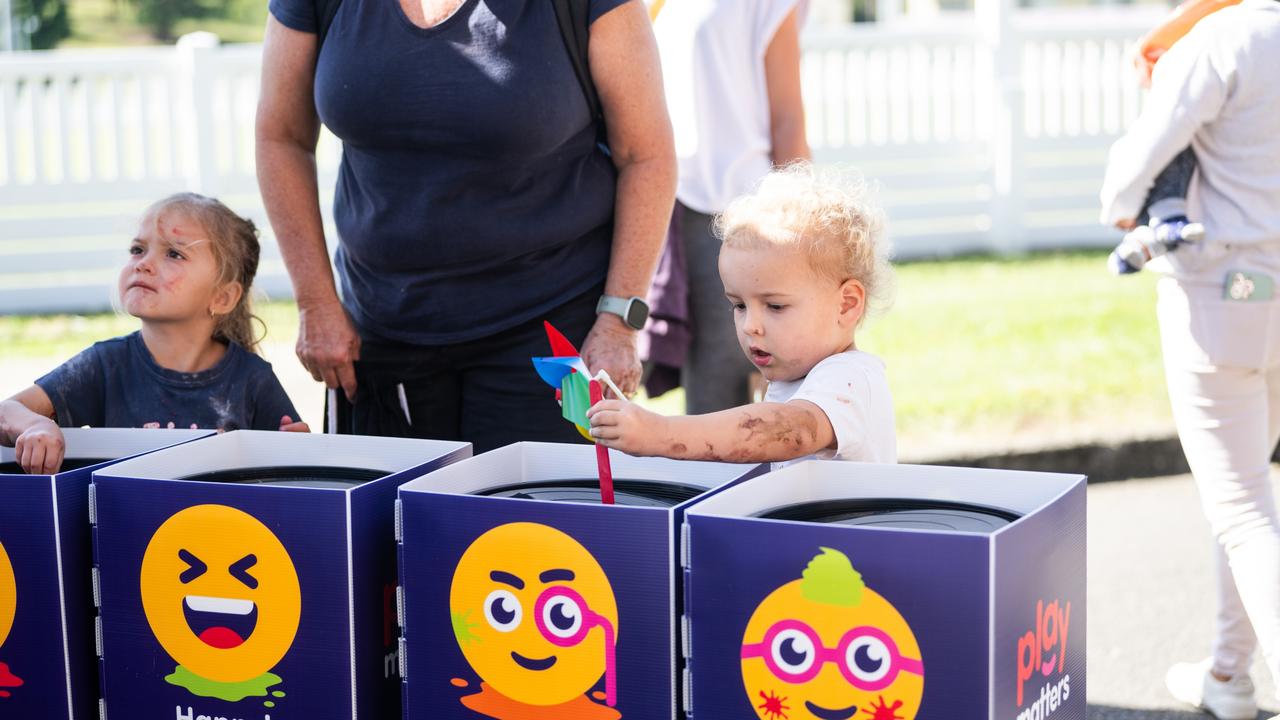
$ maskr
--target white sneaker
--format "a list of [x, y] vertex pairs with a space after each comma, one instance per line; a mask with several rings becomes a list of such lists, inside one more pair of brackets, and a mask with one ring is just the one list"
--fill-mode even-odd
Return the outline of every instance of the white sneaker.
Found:
[[1227, 681], [1218, 680], [1210, 672], [1212, 660], [1206, 659], [1197, 663], [1178, 663], [1171, 667], [1166, 675], [1166, 685], [1171, 694], [1178, 700], [1208, 712], [1220, 720], [1254, 720], [1258, 712], [1253, 684], [1247, 673], [1238, 675]]

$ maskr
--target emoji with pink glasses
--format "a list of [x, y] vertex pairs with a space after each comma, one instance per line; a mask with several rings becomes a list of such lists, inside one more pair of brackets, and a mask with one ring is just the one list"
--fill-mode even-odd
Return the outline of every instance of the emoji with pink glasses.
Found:
[[913, 720], [919, 711], [923, 691], [924, 668], [918, 643], [909, 625], [893, 605], [866, 585], [845, 554], [826, 547], [808, 563], [800, 578], [775, 589], [757, 606], [745, 630], [740, 658], [744, 687], [760, 720], [789, 720], [814, 718], [822, 720]]
[[617, 705], [616, 666], [618, 615], [614, 592], [600, 564], [578, 541], [557, 529], [536, 523], [520, 522], [495, 527], [477, 538], [463, 554], [455, 570], [450, 590], [450, 608], [454, 635], [467, 662], [483, 682], [482, 693], [495, 692], [516, 703], [537, 706], [552, 706], [579, 701], [604, 678], [604, 700], [609, 707]]

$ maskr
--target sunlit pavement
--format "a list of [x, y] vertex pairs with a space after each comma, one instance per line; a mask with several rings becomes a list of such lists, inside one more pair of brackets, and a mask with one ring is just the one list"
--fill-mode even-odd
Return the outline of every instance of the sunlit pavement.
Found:
[[[1164, 688], [1163, 676], [1171, 662], [1200, 659], [1208, 655], [1213, 632], [1214, 590], [1210, 537], [1192, 478], [1188, 475], [1097, 484], [1089, 488], [1088, 686], [1089, 720], [1191, 720], [1211, 717], [1191, 710], [1174, 701]], [[1265, 719], [1280, 711], [1280, 704], [1274, 700], [1276, 685], [1258, 659], [1252, 673]]]

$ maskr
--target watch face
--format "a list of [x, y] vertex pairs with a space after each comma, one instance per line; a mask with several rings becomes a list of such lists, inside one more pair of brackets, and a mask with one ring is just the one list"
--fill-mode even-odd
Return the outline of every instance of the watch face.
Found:
[[643, 329], [649, 313], [649, 309], [646, 303], [637, 299], [633, 299], [627, 306], [625, 320], [628, 325], [636, 329]]

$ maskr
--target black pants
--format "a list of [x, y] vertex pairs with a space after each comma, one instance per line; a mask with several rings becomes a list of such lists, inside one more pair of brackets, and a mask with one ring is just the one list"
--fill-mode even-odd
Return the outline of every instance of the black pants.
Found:
[[602, 291], [602, 285], [568, 302], [543, 317], [487, 338], [455, 344], [429, 347], [368, 341], [362, 343], [361, 359], [356, 365], [358, 388], [356, 400], [351, 409], [349, 431], [355, 434], [469, 441], [477, 454], [518, 441], [584, 442], [572, 423], [562, 418], [554, 389], [544, 383], [535, 372], [531, 357], [552, 355], [542, 321], [548, 320], [580, 349], [595, 320], [595, 305]]

